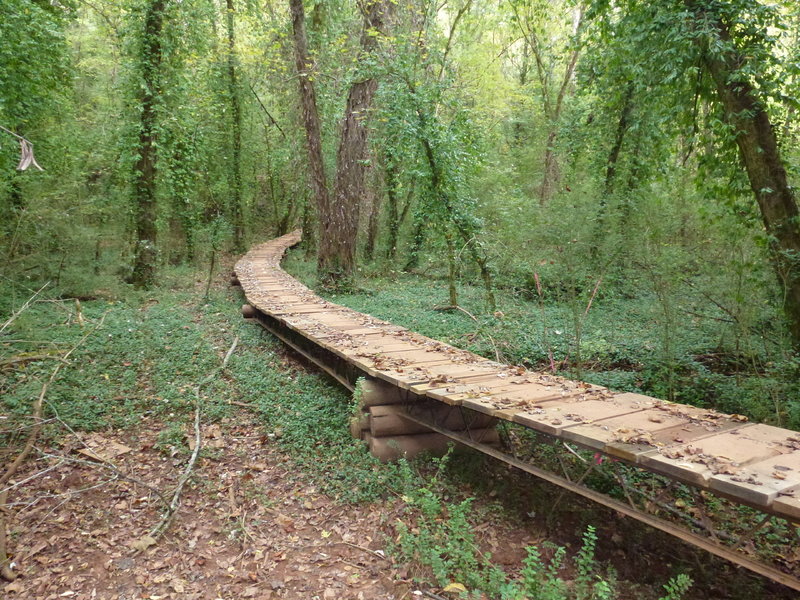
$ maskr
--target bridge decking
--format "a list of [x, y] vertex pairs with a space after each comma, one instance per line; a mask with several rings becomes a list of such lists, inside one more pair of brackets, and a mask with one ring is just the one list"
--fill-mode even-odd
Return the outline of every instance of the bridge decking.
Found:
[[[286, 249], [300, 241], [298, 231], [252, 248], [237, 264], [235, 270], [249, 304], [305, 340], [349, 363], [357, 371], [414, 393], [451, 405], [461, 406], [614, 456], [653, 472], [706, 489], [780, 517], [800, 522], [800, 433], [763, 424], [748, 423], [744, 418], [631, 393], [615, 393], [605, 388], [495, 362], [320, 298], [281, 269], [280, 262]], [[331, 373], [347, 385], [340, 373]]]

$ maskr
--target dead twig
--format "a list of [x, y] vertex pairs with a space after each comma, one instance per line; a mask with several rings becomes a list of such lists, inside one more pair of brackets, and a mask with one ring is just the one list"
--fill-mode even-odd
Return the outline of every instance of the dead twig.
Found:
[[199, 385], [196, 390], [194, 427], [195, 431], [195, 448], [177, 484], [173, 494], [172, 499], [160, 522], [151, 530], [150, 535], [154, 540], [164, 533], [170, 524], [180, 504], [180, 498], [183, 488], [190, 477], [193, 471], [201, 450], [202, 440], [200, 424], [201, 406], [199, 389]]
[[20, 481], [17, 481], [12, 484], [0, 489], [0, 492], [7, 492], [23, 485], [46, 474], [47, 473], [56, 469], [62, 465], [66, 460], [62, 457], [56, 457], [62, 459], [57, 463], [39, 471], [31, 475]]
[[462, 307], [457, 305], [449, 305], [451, 306], [438, 307], [434, 307], [434, 310], [441, 311], [448, 311], [457, 310], [462, 312], [468, 316], [479, 325], [478, 333], [485, 336], [491, 343], [495, 354], [496, 362], [503, 362], [501, 354], [495, 341], [491, 335], [483, 331], [483, 326], [477, 318], [471, 313]]
[[245, 403], [237, 401], [231, 400], [230, 399], [229, 404], [232, 405], [250, 409], [256, 409], [256, 406], [253, 404]]
[[0, 491], [0, 577], [8, 581], [14, 581], [17, 577], [16, 573], [12, 570], [6, 547], [6, 538], [5, 509], [7, 501], [7, 490]]
[[35, 354], [31, 355], [26, 355], [14, 357], [8, 359], [0, 360], [0, 369], [17, 364], [21, 364], [43, 360], [56, 360], [61, 362], [64, 364], [70, 364], [65, 359], [58, 355], [52, 354]]
[[354, 548], [373, 555], [383, 560], [388, 560], [384, 554], [356, 544], [344, 541], [340, 542], [337, 544], [343, 544], [350, 547]]
[[33, 302], [36, 298], [49, 284], [49, 281], [40, 288], [15, 312], [11, 315], [5, 323], [0, 328], [0, 334], [27, 309]]
[[[98, 462], [66, 456], [53, 455], [40, 451], [43, 457], [61, 460], [55, 467], [67, 462], [106, 470], [114, 474], [115, 478], [129, 481], [146, 489], [155, 494], [162, 504], [168, 506], [168, 500], [161, 490], [134, 476], [119, 469], [116, 465], [106, 462]], [[42, 473], [37, 473], [37, 477]]]
[[221, 369], [222, 370], [226, 369], [229, 361], [236, 348], [238, 344], [239, 338], [240, 337], [236, 336], [231, 346], [225, 355], [223, 361]]
[[180, 500], [183, 489], [193, 472], [202, 448], [201, 415], [202, 410], [201, 389], [216, 378], [225, 369], [238, 344], [239, 339], [237, 335], [223, 359], [222, 365], [204, 379], [195, 387], [194, 442], [194, 450], [174, 490], [171, 501], [161, 520], [150, 532], [149, 536], [156, 540], [167, 530], [180, 504]]

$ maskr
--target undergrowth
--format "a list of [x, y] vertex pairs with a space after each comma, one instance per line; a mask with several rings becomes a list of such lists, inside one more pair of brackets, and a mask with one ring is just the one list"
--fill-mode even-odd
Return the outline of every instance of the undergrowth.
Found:
[[[527, 555], [517, 573], [508, 573], [493, 562], [490, 552], [483, 552], [474, 532], [474, 524], [469, 516], [474, 514], [473, 500], [469, 498], [456, 502], [448, 502], [443, 499], [440, 477], [450, 457], [433, 460], [439, 466], [433, 476], [423, 481], [407, 462], [400, 462], [405, 491], [402, 497], [409, 509], [404, 519], [396, 525], [396, 539], [389, 547], [395, 559], [418, 565], [414, 572], [416, 581], [435, 585], [459, 594], [463, 598], [513, 600], [611, 600], [619, 597], [615, 573], [598, 563], [594, 555], [598, 538], [594, 527], [588, 526], [583, 534], [580, 549], [570, 558], [565, 547], [547, 543], [540, 548], [532, 544], [526, 548]], [[691, 587], [692, 581], [686, 574], [678, 574], [664, 586], [666, 594], [661, 600], [679, 600]]]

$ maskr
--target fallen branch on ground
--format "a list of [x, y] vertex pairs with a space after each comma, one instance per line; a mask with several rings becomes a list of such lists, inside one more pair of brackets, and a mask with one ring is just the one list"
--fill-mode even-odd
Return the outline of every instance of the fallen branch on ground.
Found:
[[12, 314], [4, 324], [0, 328], [0, 334], [29, 307], [40, 293], [48, 286], [49, 286], [49, 282], [44, 285], [31, 296], [17, 311]]
[[64, 364], [70, 364], [65, 359], [58, 355], [50, 354], [35, 354], [33, 355], [21, 356], [13, 357], [8, 359], [0, 360], [0, 369], [9, 366], [17, 364], [21, 364], [43, 360], [56, 360], [61, 362]]
[[239, 339], [237, 335], [223, 359], [222, 365], [210, 374], [195, 387], [195, 409], [194, 422], [195, 444], [193, 452], [177, 484], [168, 507], [159, 523], [150, 531], [149, 536], [156, 541], [168, 529], [180, 504], [180, 499], [183, 489], [193, 472], [201, 450], [202, 444], [201, 421], [201, 389], [216, 378], [226, 368], [229, 361], [238, 344]]

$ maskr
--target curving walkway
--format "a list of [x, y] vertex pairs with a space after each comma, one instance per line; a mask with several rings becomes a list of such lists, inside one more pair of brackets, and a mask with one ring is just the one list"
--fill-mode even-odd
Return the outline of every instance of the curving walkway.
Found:
[[[235, 272], [250, 306], [245, 315], [259, 319], [283, 340], [298, 349], [351, 389], [359, 375], [375, 378], [403, 390], [409, 398], [423, 398], [489, 415], [614, 457], [641, 468], [710, 491], [773, 516], [800, 523], [800, 433], [763, 424], [750, 424], [744, 416], [724, 414], [632, 393], [615, 393], [605, 388], [491, 361], [362, 313], [325, 301], [282, 270], [279, 263], [286, 249], [300, 241], [299, 231], [254, 247], [236, 264]], [[800, 590], [800, 583], [793, 579], [787, 584]]]

